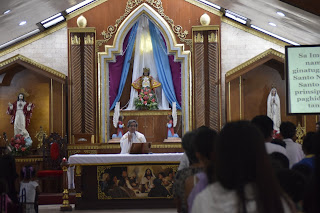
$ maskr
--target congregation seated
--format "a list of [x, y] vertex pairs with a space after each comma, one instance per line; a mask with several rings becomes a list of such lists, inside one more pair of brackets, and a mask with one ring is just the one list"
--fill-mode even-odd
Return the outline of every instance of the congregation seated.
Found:
[[[265, 147], [268, 154], [270, 154], [274, 152], [278, 152], [286, 156], [287, 156], [287, 152], [285, 148], [274, 141], [272, 137], [273, 135], [273, 129], [274, 125], [273, 122], [268, 116], [264, 115], [259, 115], [255, 117], [254, 117], [251, 122], [258, 127], [258, 128], [262, 133], [264, 137]], [[272, 142], [273, 140], [273, 144]]]
[[193, 203], [192, 212], [260, 212], [295, 212], [295, 207], [292, 202], [281, 189], [275, 177], [265, 148], [263, 135], [254, 125], [247, 121], [239, 121], [226, 124], [219, 134], [219, 138], [217, 142], [214, 161], [216, 182], [210, 184], [201, 192], [197, 195]]
[[[188, 203], [192, 203], [194, 197], [198, 193], [203, 189], [208, 181], [206, 177], [207, 166], [209, 165], [210, 159], [213, 155], [214, 145], [217, 135], [215, 131], [207, 127], [203, 126], [192, 132], [186, 133], [182, 139], [182, 145], [190, 163], [190, 166], [178, 171], [175, 178], [174, 189], [174, 194], [178, 211], [179, 212], [188, 212]], [[189, 194], [191, 195], [189, 200]]]
[[286, 121], [288, 122], [282, 122], [280, 126], [280, 134], [282, 135], [283, 139], [283, 140], [286, 144], [287, 156], [289, 160], [289, 166], [290, 168], [296, 163], [303, 159], [305, 155], [304, 156], [301, 145], [295, 142], [296, 136], [296, 127], [292, 122]]

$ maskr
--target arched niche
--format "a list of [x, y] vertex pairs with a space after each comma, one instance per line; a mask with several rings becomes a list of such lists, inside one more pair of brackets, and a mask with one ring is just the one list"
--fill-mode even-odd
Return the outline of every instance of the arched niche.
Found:
[[158, 28], [164, 37], [169, 55], [174, 55], [174, 62], [181, 62], [181, 96], [182, 108], [181, 112], [182, 118], [182, 128], [184, 133], [189, 130], [191, 124], [190, 117], [190, 74], [191, 68], [190, 55], [190, 51], [184, 50], [184, 44], [178, 44], [175, 36], [169, 24], [165, 21], [163, 17], [147, 4], [143, 3], [128, 15], [126, 19], [120, 25], [113, 41], [113, 45], [105, 45], [105, 52], [98, 52], [98, 78], [99, 86], [98, 91], [100, 116], [99, 120], [100, 132], [100, 141], [105, 142], [110, 135], [109, 130], [110, 126], [109, 93], [109, 84], [108, 80], [109, 72], [109, 67], [107, 63], [114, 62], [117, 55], [123, 55], [122, 48], [123, 42], [126, 35], [141, 15], [146, 15]]
[[290, 121], [297, 125], [300, 123], [301, 126], [306, 127], [307, 130], [314, 131], [314, 124], [316, 121], [316, 117], [311, 115], [287, 115], [286, 108], [286, 94], [285, 55], [273, 49], [269, 49], [227, 72], [226, 75], [226, 103], [227, 121], [233, 121], [241, 119], [250, 120], [257, 115], [267, 115], [267, 99], [272, 87], [276, 88], [280, 98], [281, 116], [281, 121]]
[[7, 133], [8, 138], [13, 137], [14, 132], [13, 127], [10, 123], [10, 116], [5, 113], [8, 106], [8, 102], [12, 102], [16, 101], [18, 92], [23, 88], [29, 95], [26, 99], [26, 101], [34, 103], [35, 107], [32, 116], [30, 125], [27, 129], [33, 141], [33, 148], [37, 148], [38, 141], [35, 137], [36, 133], [40, 131], [40, 125], [47, 134], [51, 132], [56, 132], [62, 135], [66, 134], [66, 96], [65, 98], [66, 91], [65, 87], [66, 79], [65, 75], [55, 70], [22, 55], [18, 54], [4, 61], [0, 62], [0, 110], [0, 117], [3, 118], [0, 127], [1, 131]]

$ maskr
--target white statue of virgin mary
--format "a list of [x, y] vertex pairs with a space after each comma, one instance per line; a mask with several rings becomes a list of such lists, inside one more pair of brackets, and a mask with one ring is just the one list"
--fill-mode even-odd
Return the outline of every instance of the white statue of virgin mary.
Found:
[[276, 88], [272, 88], [269, 94], [267, 101], [267, 116], [273, 120], [274, 126], [274, 130], [280, 131], [279, 130], [281, 122], [281, 112], [280, 103], [280, 99], [277, 92]]

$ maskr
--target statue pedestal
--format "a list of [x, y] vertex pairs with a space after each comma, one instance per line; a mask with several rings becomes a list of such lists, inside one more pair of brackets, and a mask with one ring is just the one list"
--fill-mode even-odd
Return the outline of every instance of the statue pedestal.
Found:
[[163, 142], [170, 143], [181, 143], [181, 138], [177, 137], [168, 137], [166, 140], [165, 138]]

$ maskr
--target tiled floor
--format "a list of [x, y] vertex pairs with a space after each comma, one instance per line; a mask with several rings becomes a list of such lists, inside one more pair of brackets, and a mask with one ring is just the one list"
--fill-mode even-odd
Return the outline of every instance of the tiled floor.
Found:
[[[74, 205], [71, 205], [73, 208], [72, 212], [84, 213], [99, 212], [121, 213], [150, 213], [148, 212], [157, 213], [175, 213], [177, 212], [176, 209], [133, 209], [135, 210], [128, 209], [110, 210], [74, 210]], [[61, 213], [60, 209], [60, 205], [39, 205], [39, 213]]]

